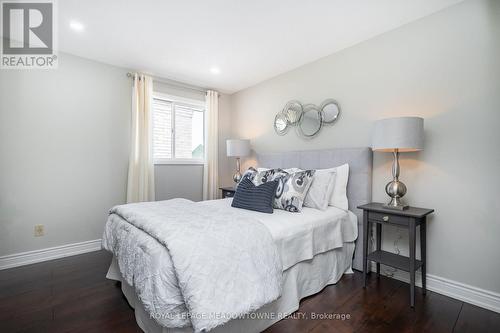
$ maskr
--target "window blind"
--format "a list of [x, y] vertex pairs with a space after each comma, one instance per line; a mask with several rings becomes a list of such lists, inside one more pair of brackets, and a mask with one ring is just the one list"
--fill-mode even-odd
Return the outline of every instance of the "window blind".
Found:
[[156, 98], [153, 98], [153, 157], [156, 162], [179, 160], [203, 160], [204, 156], [204, 109], [199, 106]]

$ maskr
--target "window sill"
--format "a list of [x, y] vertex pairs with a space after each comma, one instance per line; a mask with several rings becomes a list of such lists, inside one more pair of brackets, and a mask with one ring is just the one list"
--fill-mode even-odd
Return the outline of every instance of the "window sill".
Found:
[[206, 163], [202, 160], [192, 159], [164, 159], [160, 160], [156, 160], [154, 161], [154, 165], [203, 165]]

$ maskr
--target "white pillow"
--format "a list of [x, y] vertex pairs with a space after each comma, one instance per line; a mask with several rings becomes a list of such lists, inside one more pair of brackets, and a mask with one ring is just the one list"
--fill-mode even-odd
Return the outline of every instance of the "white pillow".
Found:
[[329, 203], [330, 206], [333, 206], [347, 211], [348, 209], [347, 187], [349, 172], [349, 164], [345, 164], [338, 167], [324, 170], [336, 170], [336, 175], [335, 184], [332, 196]]
[[[287, 168], [289, 169], [284, 169], [285, 172], [290, 173], [294, 173], [302, 171], [304, 171], [304, 170], [297, 168]], [[260, 172], [270, 170], [270, 168], [257, 168], [257, 171]]]
[[336, 171], [316, 170], [312, 183], [306, 196], [304, 202], [304, 206], [319, 209], [324, 211], [328, 208], [329, 202], [332, 196], [335, 184]]

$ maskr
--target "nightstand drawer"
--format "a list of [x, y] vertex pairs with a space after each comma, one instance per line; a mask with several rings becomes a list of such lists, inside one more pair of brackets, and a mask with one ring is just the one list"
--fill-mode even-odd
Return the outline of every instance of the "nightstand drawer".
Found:
[[391, 214], [381, 213], [369, 211], [368, 214], [368, 219], [371, 220], [388, 223], [408, 226], [409, 222], [409, 218], [404, 216], [400, 216]]

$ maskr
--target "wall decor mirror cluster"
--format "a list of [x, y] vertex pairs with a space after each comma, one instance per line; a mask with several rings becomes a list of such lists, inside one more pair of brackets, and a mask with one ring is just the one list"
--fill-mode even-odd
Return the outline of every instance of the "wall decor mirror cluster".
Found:
[[302, 105], [302, 103], [296, 100], [289, 101], [281, 111], [275, 115], [274, 126], [275, 132], [279, 135], [283, 135], [287, 133], [290, 127], [295, 127], [298, 135], [304, 138], [311, 138], [317, 135], [324, 125], [330, 125], [336, 122], [340, 115], [340, 107], [337, 101], [333, 99], [327, 99], [317, 107], [315, 104], [308, 104]]

